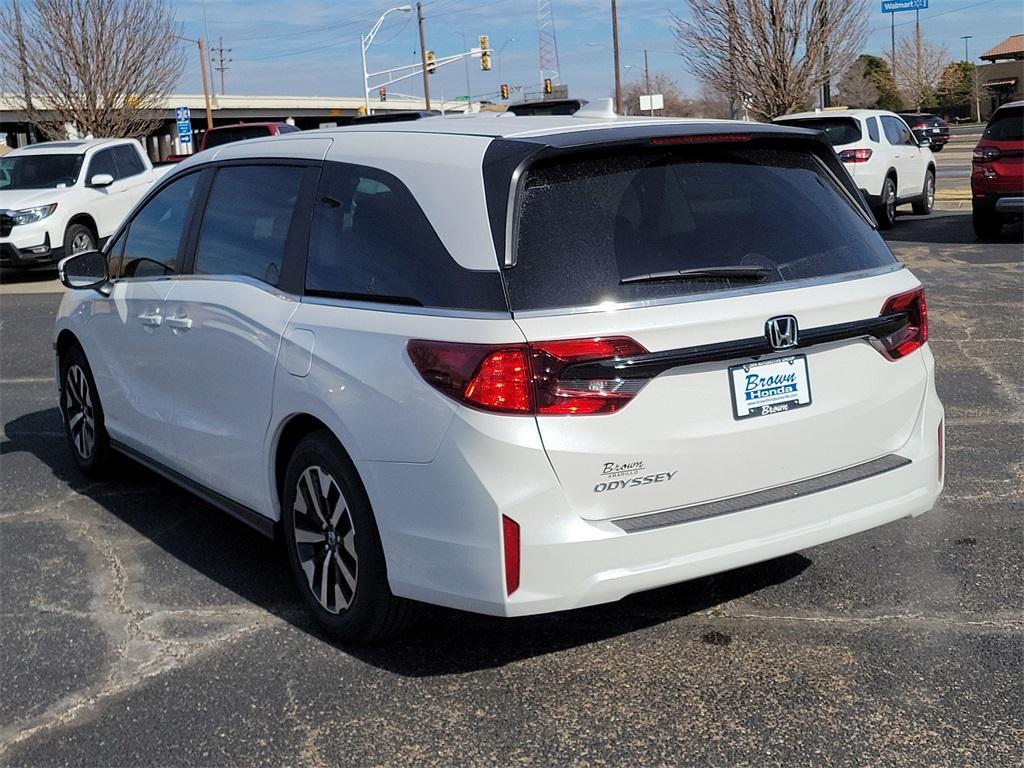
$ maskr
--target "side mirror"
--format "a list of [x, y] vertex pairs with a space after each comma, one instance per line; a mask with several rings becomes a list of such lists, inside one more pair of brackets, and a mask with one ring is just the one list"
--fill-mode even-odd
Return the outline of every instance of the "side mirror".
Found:
[[61, 283], [71, 289], [77, 290], [95, 288], [97, 289], [108, 281], [107, 263], [106, 256], [98, 251], [88, 251], [63, 258], [58, 265], [58, 273]]
[[100, 174], [96, 174], [92, 176], [89, 182], [89, 186], [94, 187], [101, 187], [99, 188], [110, 186], [114, 181], [113, 175], [102, 173]]

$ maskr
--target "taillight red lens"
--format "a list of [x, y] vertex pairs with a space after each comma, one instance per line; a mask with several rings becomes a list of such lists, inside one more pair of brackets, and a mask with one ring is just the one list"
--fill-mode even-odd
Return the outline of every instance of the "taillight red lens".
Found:
[[502, 530], [504, 562], [506, 594], [510, 595], [518, 589], [520, 582], [520, 527], [515, 521], [503, 515], [502, 520]]
[[851, 163], [860, 163], [869, 161], [872, 155], [872, 150], [869, 148], [857, 148], [859, 149], [844, 150], [839, 153], [839, 157], [842, 162]]
[[928, 339], [927, 308], [923, 286], [912, 290], [890, 297], [881, 309], [881, 315], [904, 313], [907, 319], [905, 324], [888, 336], [879, 340], [882, 352], [891, 360], [902, 358], [922, 346]]
[[701, 144], [716, 143], [724, 143], [745, 142], [750, 140], [752, 134], [730, 133], [723, 134], [711, 134], [680, 136], [658, 137], [652, 138], [650, 144], [655, 145]]
[[626, 337], [565, 340], [506, 345], [486, 345], [416, 340], [409, 341], [407, 349], [411, 359], [424, 380], [446, 395], [471, 407], [504, 414], [577, 415], [611, 413], [626, 405], [646, 384], [646, 380], [624, 380], [614, 376], [575, 376], [570, 368], [576, 364], [618, 359], [647, 353], [643, 346]]
[[944, 420], [939, 422], [937, 438], [937, 474], [939, 482], [943, 482], [944, 472]]
[[528, 413], [532, 411], [531, 377], [527, 357], [523, 349], [506, 349], [491, 353], [482, 361], [477, 372], [464, 389], [465, 399], [486, 409], [505, 412]]

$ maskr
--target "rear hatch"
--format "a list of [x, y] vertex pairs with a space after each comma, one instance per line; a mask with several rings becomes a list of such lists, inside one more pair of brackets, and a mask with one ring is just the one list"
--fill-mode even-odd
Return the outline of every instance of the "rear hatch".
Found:
[[794, 119], [779, 119], [774, 122], [783, 125], [823, 131], [836, 152], [847, 164], [847, 171], [856, 178], [859, 163], [868, 161], [873, 151], [863, 133], [861, 123], [857, 119], [847, 116], [823, 116], [819, 117]]
[[987, 126], [982, 138], [974, 151], [973, 163], [985, 174], [985, 188], [992, 191], [1024, 193], [1024, 106], [1001, 107], [993, 116]]
[[547, 455], [573, 507], [584, 519], [609, 519], [694, 504], [780, 485], [862, 463], [898, 450], [911, 435], [927, 386], [921, 353], [913, 354], [923, 301], [916, 278], [902, 268], [837, 179], [842, 167], [816, 142], [818, 154], [784, 143], [735, 137], [736, 143], [629, 146], [551, 158], [534, 163], [519, 185], [513, 265], [503, 272], [514, 315], [532, 349], [538, 408], [537, 424]]

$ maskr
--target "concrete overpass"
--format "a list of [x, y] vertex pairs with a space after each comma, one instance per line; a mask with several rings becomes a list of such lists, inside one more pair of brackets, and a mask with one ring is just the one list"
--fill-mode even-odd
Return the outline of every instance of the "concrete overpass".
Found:
[[[245, 122], [279, 122], [288, 120], [305, 130], [346, 124], [364, 108], [364, 99], [356, 97], [243, 96], [221, 95], [210, 98], [214, 126]], [[160, 161], [169, 154], [178, 154], [188, 150], [178, 144], [175, 117], [175, 107], [190, 107], [195, 146], [206, 127], [205, 104], [203, 95], [177, 94], [168, 97], [158, 110], [159, 124], [143, 141], [153, 161]], [[0, 93], [0, 134], [6, 133], [9, 146], [22, 146], [29, 142], [29, 123], [23, 109], [23, 100], [16, 95]], [[371, 110], [376, 113], [424, 110], [425, 106], [423, 99], [394, 99], [383, 102], [370, 100]], [[466, 111], [466, 101], [449, 101], [444, 104], [445, 111]], [[433, 98], [431, 107], [438, 110], [443, 105]], [[470, 110], [477, 110], [479, 105], [471, 104]]]

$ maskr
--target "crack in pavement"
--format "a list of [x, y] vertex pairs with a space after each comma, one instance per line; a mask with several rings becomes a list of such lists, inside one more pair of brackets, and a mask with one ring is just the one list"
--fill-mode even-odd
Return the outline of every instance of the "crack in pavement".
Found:
[[297, 763], [304, 766], [312, 766], [316, 768], [328, 768], [329, 764], [324, 758], [317, 743], [323, 729], [319, 726], [315, 727], [301, 719], [293, 681], [288, 681], [286, 685], [287, 699], [285, 710], [289, 722], [292, 726], [292, 732], [302, 735], [302, 744]]
[[896, 614], [882, 614], [874, 616], [828, 615], [807, 615], [758, 612], [735, 613], [725, 610], [711, 610], [694, 614], [708, 618], [768, 621], [817, 623], [838, 626], [851, 625], [863, 626], [899, 624], [928, 625], [948, 629], [994, 629], [1014, 633], [1024, 631], [1024, 614], [1018, 617], [1001, 619], [980, 619], [974, 620], [961, 617], [928, 615], [918, 613]]

